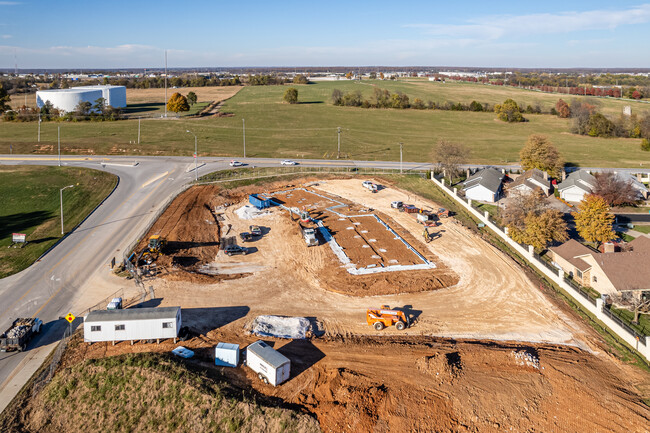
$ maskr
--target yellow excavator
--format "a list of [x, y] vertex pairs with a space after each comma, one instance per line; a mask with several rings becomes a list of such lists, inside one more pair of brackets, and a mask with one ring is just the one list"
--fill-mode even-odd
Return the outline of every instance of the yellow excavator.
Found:
[[150, 264], [155, 261], [162, 252], [166, 244], [166, 239], [158, 235], [152, 235], [149, 239], [148, 245], [141, 251], [136, 260], [136, 267], [142, 259], [145, 263]]

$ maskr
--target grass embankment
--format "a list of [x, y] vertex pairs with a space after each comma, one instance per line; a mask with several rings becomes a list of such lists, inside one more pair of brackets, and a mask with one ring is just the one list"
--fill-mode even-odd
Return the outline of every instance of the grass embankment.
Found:
[[[351, 159], [374, 160], [399, 160], [399, 142], [404, 142], [403, 160], [429, 162], [431, 148], [440, 139], [465, 143], [471, 150], [466, 162], [500, 164], [517, 162], [519, 151], [531, 133], [546, 133], [556, 145], [567, 162], [577, 165], [611, 167], [638, 166], [638, 161], [647, 160], [647, 154], [641, 151], [638, 139], [607, 139], [573, 135], [569, 133], [570, 120], [548, 115], [526, 115], [529, 121], [521, 124], [508, 124], [497, 120], [493, 112], [484, 113], [426, 110], [369, 109], [333, 106], [330, 101], [332, 90], [337, 88], [345, 92], [359, 90], [371, 100], [374, 86], [407, 93], [411, 98], [420, 97], [426, 101], [435, 95], [444, 94], [440, 99], [467, 102], [476, 99], [482, 102], [502, 102], [508, 92], [516, 92], [518, 102], [533, 102], [544, 95], [556, 101], [555, 96], [525, 90], [483, 86], [418, 82], [363, 81], [359, 83], [345, 80], [298, 86], [300, 103], [293, 105], [281, 103], [285, 86], [246, 87], [224, 103], [220, 111], [232, 113], [232, 117], [184, 118], [174, 120], [142, 119], [140, 144], [129, 144], [137, 139], [138, 121], [98, 122], [42, 123], [41, 143], [36, 142], [37, 125], [33, 123], [0, 122], [0, 152], [8, 153], [11, 144], [15, 153], [54, 153], [57, 139], [57, 126], [61, 124], [62, 148], [65, 153], [192, 155], [195, 141], [185, 130], [190, 130], [197, 135], [199, 153], [203, 156], [241, 156], [243, 147], [242, 119], [246, 119], [246, 154], [250, 157], [313, 158], [333, 157], [337, 150], [337, 127], [341, 127], [341, 153]], [[621, 104], [617, 101], [604, 101], [603, 104]]]
[[142, 353], [85, 361], [58, 371], [52, 381], [35, 397], [23, 396], [22, 406], [8, 408], [0, 419], [0, 430], [49, 433], [69, 430], [72, 426], [79, 431], [118, 432], [310, 432], [319, 431], [318, 423], [311, 417], [294, 411], [263, 404], [227, 383], [214, 372], [210, 373], [167, 355]]
[[[0, 207], [0, 279], [25, 269], [57, 241], [61, 238], [59, 189], [68, 185], [76, 185], [63, 191], [64, 230], [68, 232], [83, 220], [113, 189], [117, 181], [117, 176], [105, 172], [84, 168], [16, 166], [0, 166], [0, 196], [2, 200]], [[7, 248], [12, 242], [12, 233], [26, 233], [28, 243], [22, 248]]]
[[633, 230], [643, 233], [648, 234], [650, 234], [650, 225], [635, 225]]

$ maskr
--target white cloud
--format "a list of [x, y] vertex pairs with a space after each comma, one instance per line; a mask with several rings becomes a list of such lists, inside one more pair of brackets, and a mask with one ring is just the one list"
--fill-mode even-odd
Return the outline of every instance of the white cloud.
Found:
[[0, 1], [0, 6], [10, 6], [22, 4], [20, 2], [8, 1]]
[[13, 37], [12, 35], [6, 34], [2, 34], [4, 35], [0, 35], [0, 38], [3, 39], [9, 39]]
[[493, 15], [469, 20], [465, 23], [456, 25], [442, 24], [408, 24], [403, 27], [421, 29], [425, 34], [437, 37], [483, 39], [493, 40], [500, 39], [508, 35], [521, 35], [565, 33], [569, 32], [591, 30], [612, 30], [623, 25], [650, 23], [650, 4], [643, 4], [628, 9], [614, 10], [569, 11], [569, 12], [520, 15]]

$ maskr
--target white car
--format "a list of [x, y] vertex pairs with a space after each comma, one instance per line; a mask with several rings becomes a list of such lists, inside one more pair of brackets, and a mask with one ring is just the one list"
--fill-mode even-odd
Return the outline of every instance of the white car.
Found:
[[240, 162], [235, 160], [231, 160], [230, 162], [230, 166], [232, 167], [236, 167], [243, 166], [243, 163]]
[[371, 181], [365, 180], [367, 181], [363, 181], [362, 186], [366, 188], [371, 188], [373, 184]]
[[284, 160], [279, 163], [282, 165], [287, 165], [291, 166], [296, 165], [298, 164], [294, 161], [290, 160]]

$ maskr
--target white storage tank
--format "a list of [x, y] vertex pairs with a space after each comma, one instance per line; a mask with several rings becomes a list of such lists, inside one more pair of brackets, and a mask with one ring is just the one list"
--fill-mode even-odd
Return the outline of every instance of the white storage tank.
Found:
[[84, 342], [156, 340], [173, 338], [175, 342], [182, 324], [180, 307], [161, 307], [159, 308], [143, 308], [107, 310], [98, 310], [90, 312], [84, 319]]
[[266, 383], [276, 386], [289, 379], [290, 373], [290, 360], [262, 341], [261, 340], [249, 345], [246, 350], [246, 365], [258, 374], [258, 377]]
[[64, 89], [59, 89], [41, 90], [36, 92], [38, 108], [41, 108], [48, 100], [53, 106], [53, 107], [65, 112], [69, 112], [74, 111], [80, 102], [89, 102], [93, 105], [98, 98], [105, 98], [105, 104], [117, 108], [124, 108], [127, 106], [126, 97], [126, 86], [100, 85], [96, 86], [81, 86]]
[[220, 366], [237, 367], [239, 363], [239, 345], [236, 344], [220, 342], [217, 345], [215, 349], [215, 365]]

